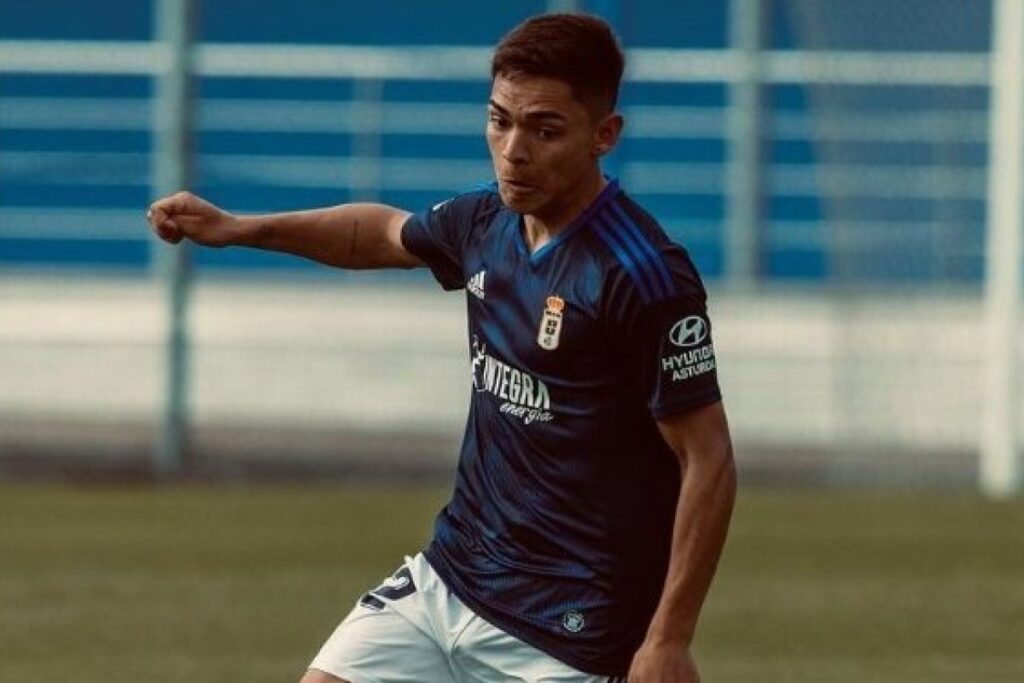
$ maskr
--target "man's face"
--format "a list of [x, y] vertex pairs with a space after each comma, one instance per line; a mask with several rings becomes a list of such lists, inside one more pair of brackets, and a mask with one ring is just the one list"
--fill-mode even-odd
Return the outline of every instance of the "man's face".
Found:
[[498, 74], [493, 83], [488, 115], [487, 140], [502, 200], [513, 211], [543, 218], [559, 216], [575, 199], [595, 173], [597, 158], [607, 150], [601, 140], [601, 122], [596, 121], [584, 104], [575, 98], [569, 85], [561, 80], [541, 76], [518, 75], [509, 78]]

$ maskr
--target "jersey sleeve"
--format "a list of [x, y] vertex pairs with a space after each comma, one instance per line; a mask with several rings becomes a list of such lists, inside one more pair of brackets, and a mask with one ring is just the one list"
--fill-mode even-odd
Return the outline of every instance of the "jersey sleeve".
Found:
[[410, 216], [403, 227], [401, 237], [403, 246], [411, 253], [423, 260], [431, 270], [434, 276], [445, 290], [462, 289], [465, 285], [465, 274], [462, 266], [464, 255], [484, 212], [493, 202], [493, 191], [481, 190], [462, 194], [434, 206], [428, 210]]
[[664, 296], [655, 300], [641, 295], [635, 283], [629, 277], [620, 277], [614, 287], [617, 291], [610, 316], [613, 327], [611, 336], [618, 349], [621, 360], [637, 380], [641, 392], [653, 417], [660, 418], [674, 413], [692, 410], [721, 400], [715, 353], [706, 303], [706, 292], [696, 270], [683, 249], [673, 245], [662, 250], [672, 285]]

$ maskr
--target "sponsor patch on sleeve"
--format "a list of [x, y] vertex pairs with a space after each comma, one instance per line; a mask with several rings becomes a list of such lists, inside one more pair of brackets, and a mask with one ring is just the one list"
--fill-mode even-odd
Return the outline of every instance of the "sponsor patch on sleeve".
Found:
[[679, 382], [711, 372], [716, 368], [714, 347], [709, 337], [710, 327], [706, 318], [700, 315], [691, 315], [678, 320], [670, 329], [668, 333], [669, 344], [664, 347], [669, 352], [661, 358], [661, 372], [670, 373], [672, 382]]

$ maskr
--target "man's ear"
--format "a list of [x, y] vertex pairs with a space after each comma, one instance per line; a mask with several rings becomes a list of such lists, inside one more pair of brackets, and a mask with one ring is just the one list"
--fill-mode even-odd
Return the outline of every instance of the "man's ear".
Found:
[[593, 158], [599, 158], [607, 154], [614, 148], [618, 141], [624, 126], [624, 117], [615, 111], [606, 115], [598, 124], [595, 129], [592, 150]]

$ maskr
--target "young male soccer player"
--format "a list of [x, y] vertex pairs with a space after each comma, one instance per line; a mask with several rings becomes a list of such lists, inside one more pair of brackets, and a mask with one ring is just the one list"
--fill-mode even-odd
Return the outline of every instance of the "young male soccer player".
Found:
[[433, 540], [381, 586], [365, 594], [316, 656], [302, 682], [576, 681], [696, 682], [699, 674], [688, 648], [726, 536], [736, 486], [729, 434], [717, 383], [704, 288], [689, 258], [620, 187], [600, 173], [599, 160], [615, 146], [624, 122], [614, 110], [624, 59], [607, 24], [586, 15], [547, 15], [530, 19], [507, 35], [495, 50], [486, 134], [497, 182], [414, 215], [383, 205], [357, 204], [268, 216], [237, 217], [185, 192], [154, 202], [147, 217], [159, 236], [172, 244], [186, 238], [208, 246], [242, 245], [288, 252], [343, 268], [429, 267], [444, 289], [466, 289], [473, 391], [453, 497], [437, 517]]

